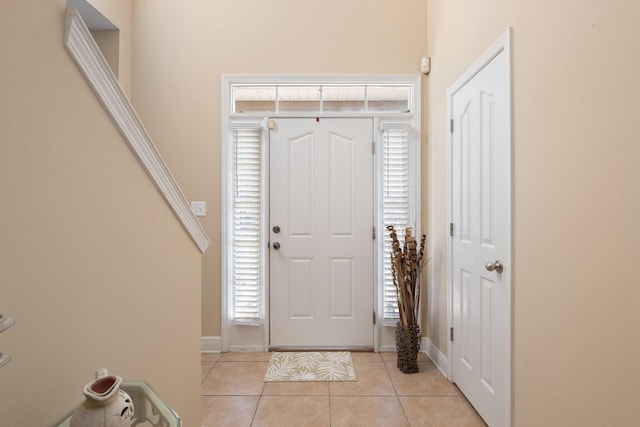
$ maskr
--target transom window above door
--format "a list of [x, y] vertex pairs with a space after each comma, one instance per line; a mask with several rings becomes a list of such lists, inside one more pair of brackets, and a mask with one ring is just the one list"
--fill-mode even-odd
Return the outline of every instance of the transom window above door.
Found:
[[279, 84], [275, 85], [232, 85], [231, 113], [295, 113], [299, 112], [316, 113], [330, 112], [357, 113], [375, 112], [380, 113], [411, 113], [411, 85], [403, 84], [372, 85], [362, 84], [358, 85], [318, 84], [294, 85]]

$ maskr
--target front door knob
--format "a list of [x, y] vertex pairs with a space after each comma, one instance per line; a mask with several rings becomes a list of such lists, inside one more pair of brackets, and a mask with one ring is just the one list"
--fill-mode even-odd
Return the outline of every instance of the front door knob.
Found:
[[280, 244], [279, 242], [275, 242], [273, 244], [272, 243], [273, 249], [278, 250], [280, 248]]
[[504, 267], [501, 261], [497, 260], [494, 262], [488, 262], [485, 266], [486, 270], [491, 271], [489, 272], [495, 271], [498, 273], [502, 273], [504, 269]]

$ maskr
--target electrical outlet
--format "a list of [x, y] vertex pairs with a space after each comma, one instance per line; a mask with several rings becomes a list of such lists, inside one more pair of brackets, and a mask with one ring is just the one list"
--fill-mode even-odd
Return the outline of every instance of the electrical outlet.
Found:
[[195, 216], [202, 217], [206, 216], [206, 201], [192, 201], [191, 204], [191, 209]]

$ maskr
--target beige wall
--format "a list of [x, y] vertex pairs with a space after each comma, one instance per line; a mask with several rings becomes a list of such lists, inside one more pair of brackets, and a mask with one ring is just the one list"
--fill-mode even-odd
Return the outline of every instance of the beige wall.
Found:
[[640, 333], [640, 287], [637, 280], [640, 274], [640, 191], [640, 131], [635, 118], [640, 97], [639, 3], [627, 1], [508, 1], [428, 0], [428, 40], [434, 68], [428, 79], [430, 182], [429, 191], [431, 236], [434, 253], [438, 299], [428, 335], [446, 352], [445, 282], [446, 208], [445, 180], [446, 176], [446, 88], [509, 26], [513, 27], [514, 220], [513, 309], [513, 382], [514, 426], [629, 426], [638, 424]]
[[92, 379], [96, 368], [105, 367], [127, 379], [147, 379], [182, 415], [185, 426], [200, 426], [200, 374], [199, 361], [201, 256], [107, 116], [63, 46], [65, 0], [32, 1], [8, 0], [0, 1], [0, 234], [0, 311], [14, 317], [17, 324], [0, 335], [0, 351], [12, 355], [10, 363], [0, 369], [0, 424], [8, 426], [53, 426], [83, 400], [81, 388]]
[[120, 43], [119, 36], [119, 30], [91, 30], [90, 32], [93, 38], [107, 62], [111, 70], [116, 77], [119, 78], [119, 47]]
[[261, 1], [227, 1], [205, 2], [197, 1], [139, 0], [134, 3], [135, 29], [134, 87], [133, 94], [134, 104], [165, 158], [184, 188], [188, 200], [207, 200], [207, 216], [201, 220], [214, 243], [203, 259], [202, 335], [219, 336], [221, 332], [220, 285], [220, 235], [221, 75], [226, 74], [275, 74], [282, 73], [315, 74], [383, 74], [387, 73], [414, 74], [419, 72], [420, 58], [426, 53], [426, 4], [424, 0], [408, 0], [401, 7], [389, 0], [360, 0], [356, 1], [328, 0], [321, 3], [295, 0]]
[[133, 29], [133, 0], [86, 0], [92, 5], [118, 28], [119, 49], [118, 50], [118, 73], [117, 73], [120, 84], [127, 95], [131, 97], [132, 83]]

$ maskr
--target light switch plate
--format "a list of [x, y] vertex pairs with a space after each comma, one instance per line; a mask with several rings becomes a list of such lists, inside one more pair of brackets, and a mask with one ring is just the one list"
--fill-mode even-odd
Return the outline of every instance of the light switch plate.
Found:
[[202, 217], [206, 216], [206, 201], [192, 201], [191, 204], [191, 209], [195, 216]]

